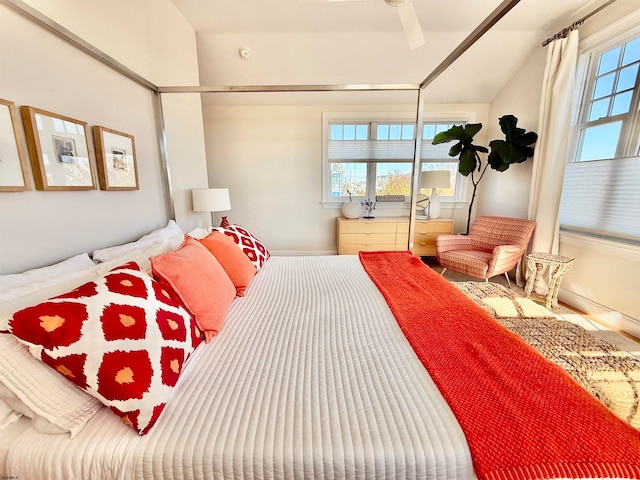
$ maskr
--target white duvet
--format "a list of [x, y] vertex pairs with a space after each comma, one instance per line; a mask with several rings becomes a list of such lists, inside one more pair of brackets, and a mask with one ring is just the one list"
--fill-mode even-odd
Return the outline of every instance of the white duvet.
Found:
[[254, 278], [244, 297], [235, 299], [221, 333], [208, 344], [201, 344], [188, 362], [164, 412], [149, 434], [141, 438], [104, 407], [75, 438], [13, 429], [13, 438], [3, 438], [3, 475], [21, 479], [232, 479], [371, 478], [467, 479], [475, 477], [466, 440], [451, 411], [399, 329], [382, 296], [362, 268], [357, 256], [335, 256], [327, 257], [272, 257]]

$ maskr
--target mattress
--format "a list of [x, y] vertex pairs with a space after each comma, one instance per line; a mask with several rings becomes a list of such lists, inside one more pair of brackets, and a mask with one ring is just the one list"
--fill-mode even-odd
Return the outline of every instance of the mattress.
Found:
[[252, 281], [244, 296], [235, 299], [222, 330], [209, 344], [201, 344], [188, 361], [166, 408], [149, 435], [139, 436], [103, 407], [76, 437], [42, 434], [30, 429], [10, 439], [2, 474], [23, 480], [49, 478], [153, 479], [234, 478], [367, 478], [469, 479], [475, 477], [468, 446], [456, 419], [399, 328], [384, 299], [364, 271], [357, 256], [334, 256], [326, 257], [272, 257]]

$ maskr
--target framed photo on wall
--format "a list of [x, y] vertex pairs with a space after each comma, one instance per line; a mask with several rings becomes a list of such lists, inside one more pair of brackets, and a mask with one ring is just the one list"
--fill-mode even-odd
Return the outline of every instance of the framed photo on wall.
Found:
[[17, 108], [14, 103], [0, 98], [0, 191], [23, 191], [31, 189], [27, 179], [27, 160], [20, 128], [19, 127], [19, 116]]
[[99, 180], [101, 190], [135, 190], [139, 188], [134, 136], [101, 126], [93, 126], [94, 140], [96, 147]]
[[28, 106], [22, 106], [21, 110], [33, 172], [35, 184], [38, 190], [83, 190], [96, 189], [95, 177], [92, 164], [93, 158], [88, 142], [88, 126], [85, 122]]

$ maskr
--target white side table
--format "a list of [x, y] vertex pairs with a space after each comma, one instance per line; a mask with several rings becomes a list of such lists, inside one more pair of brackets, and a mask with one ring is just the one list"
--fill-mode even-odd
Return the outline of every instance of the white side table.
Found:
[[530, 297], [535, 290], [541, 272], [545, 265], [549, 267], [549, 287], [545, 302], [545, 307], [550, 309], [559, 305], [557, 299], [560, 283], [563, 275], [570, 269], [574, 262], [573, 258], [552, 254], [535, 252], [527, 255], [527, 263], [528, 271], [525, 292], [526, 296]]

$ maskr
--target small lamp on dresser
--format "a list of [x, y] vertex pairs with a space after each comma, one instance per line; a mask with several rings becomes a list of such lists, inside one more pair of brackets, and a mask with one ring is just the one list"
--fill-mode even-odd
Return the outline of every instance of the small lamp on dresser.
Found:
[[439, 199], [436, 192], [437, 188], [450, 188], [450, 172], [447, 170], [434, 170], [432, 171], [423, 171], [421, 174], [420, 183], [420, 187], [425, 189], [429, 187], [432, 191], [429, 197], [429, 204], [425, 213], [428, 218], [434, 219], [439, 218], [441, 208]]
[[192, 190], [193, 210], [199, 212], [211, 212], [212, 220], [212, 225], [215, 225], [214, 216], [214, 212], [225, 211], [230, 210], [230, 203], [229, 190], [226, 188], [212, 188], [208, 189], [196, 189]]

